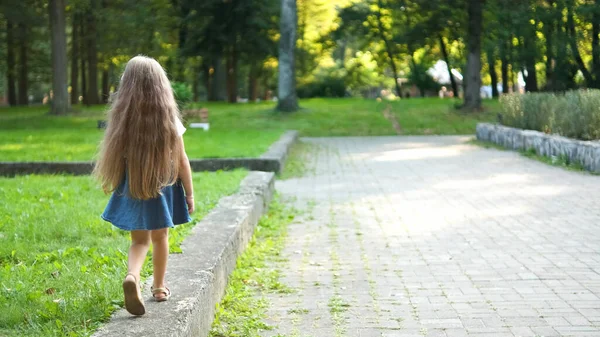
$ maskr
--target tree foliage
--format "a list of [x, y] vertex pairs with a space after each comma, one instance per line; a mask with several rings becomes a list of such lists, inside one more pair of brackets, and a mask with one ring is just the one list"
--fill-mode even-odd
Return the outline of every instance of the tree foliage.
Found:
[[[109, 92], [115, 89], [120, 71], [127, 60], [140, 53], [157, 58], [174, 81], [188, 83], [195, 99], [228, 100], [235, 103], [240, 96], [253, 99], [274, 97], [277, 86], [280, 0], [137, 0], [68, 0], [65, 6], [70, 102], [94, 103], [107, 100]], [[310, 88], [313, 96], [333, 91], [313, 88], [344, 87], [344, 95], [371, 95], [383, 89], [391, 90], [398, 96], [431, 93], [437, 85], [449, 85], [454, 95], [462, 95], [466, 80], [469, 31], [468, 0], [296, 0], [298, 21], [295, 55], [296, 81], [299, 88]], [[518, 90], [535, 91], [562, 91], [578, 87], [600, 88], [600, 0], [486, 0], [483, 4], [481, 54], [481, 84], [500, 88], [498, 93]], [[47, 0], [5, 0], [0, 3], [0, 73], [3, 78], [0, 87], [8, 103], [18, 105], [50, 99], [52, 73], [50, 21]], [[431, 67], [440, 59], [447, 67], [432, 78]]]

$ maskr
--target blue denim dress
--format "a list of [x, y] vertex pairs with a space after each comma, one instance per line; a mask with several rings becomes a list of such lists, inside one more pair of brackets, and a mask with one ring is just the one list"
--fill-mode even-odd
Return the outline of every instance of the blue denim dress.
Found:
[[126, 175], [124, 180], [113, 193], [101, 218], [111, 223], [115, 226], [123, 230], [129, 231], [134, 230], [156, 230], [190, 222], [191, 220], [186, 204], [184, 190], [181, 181], [178, 180], [175, 184], [163, 188], [162, 193], [156, 198], [145, 200], [134, 199], [129, 196], [128, 179]]

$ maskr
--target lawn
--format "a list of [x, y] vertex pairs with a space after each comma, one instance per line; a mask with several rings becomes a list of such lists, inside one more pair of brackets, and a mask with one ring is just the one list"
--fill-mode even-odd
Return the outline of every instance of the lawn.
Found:
[[[62, 117], [48, 116], [46, 107], [8, 108], [0, 108], [0, 161], [88, 161], [93, 159], [102, 136], [103, 130], [97, 128], [97, 121], [105, 118], [104, 114], [105, 106], [95, 106], [88, 108], [77, 107], [81, 112]], [[270, 145], [280, 137], [282, 130], [258, 132], [254, 130], [234, 130], [227, 128], [214, 128], [208, 132], [196, 129], [188, 129], [184, 136], [187, 151], [190, 158], [258, 156], [267, 150]]]
[[453, 104], [459, 101], [435, 99], [411, 99], [398, 102], [391, 102], [389, 105], [402, 130], [402, 134], [411, 135], [466, 135], [475, 133], [477, 123], [482, 122], [493, 122], [497, 120], [497, 115], [500, 111], [500, 103], [496, 100], [484, 100], [485, 112], [477, 113], [461, 113], [456, 111]]
[[[275, 103], [271, 102], [240, 104], [214, 103], [197, 103], [193, 105], [208, 108], [210, 113], [211, 130], [207, 132], [189, 128], [184, 137], [190, 158], [226, 157], [251, 157], [261, 155], [285, 130], [298, 129], [302, 136], [318, 137], [335, 136], [369, 136], [397, 134], [389, 120], [384, 117], [384, 110], [391, 112], [399, 122], [402, 135], [445, 134], [474, 134], [476, 122], [494, 120], [499, 107], [497, 101], [486, 101], [487, 112], [476, 114], [462, 114], [453, 108], [456, 101], [436, 98], [412, 99], [390, 102], [353, 98], [341, 99], [312, 99], [299, 101], [303, 110], [290, 114], [279, 114], [274, 112]], [[97, 120], [104, 118], [105, 105], [88, 108], [76, 107], [79, 112], [63, 117], [48, 116], [46, 107], [10, 108], [0, 108], [0, 161], [83, 161], [92, 160], [103, 132], [96, 127]]]
[[244, 252], [237, 258], [236, 267], [228, 279], [228, 285], [221, 301], [216, 307], [215, 316], [209, 336], [214, 337], [221, 337], [242, 336], [247, 337], [260, 336], [260, 331], [269, 330], [270, 326], [265, 323], [269, 303], [263, 296], [269, 293], [289, 293], [294, 291], [280, 282], [281, 271], [273, 267], [274, 263], [282, 260], [281, 251], [284, 247], [288, 226], [294, 219], [298, 211], [282, 204], [277, 197], [271, 204], [267, 213], [260, 220], [252, 238]]
[[[100, 215], [108, 199], [91, 177], [55, 176], [37, 176], [31, 175], [12, 178], [0, 178], [0, 272], [0, 336], [75, 336], [88, 335], [116, 309], [122, 305], [122, 295], [121, 282], [126, 272], [126, 259], [129, 242], [127, 232], [118, 230], [100, 219]], [[221, 197], [236, 192], [246, 172], [239, 170], [233, 172], [193, 173], [197, 208], [193, 220], [198, 221], [213, 208]], [[180, 252], [179, 245], [192, 226], [188, 224], [171, 231], [172, 252]]]
[[223, 103], [203, 103], [196, 106], [209, 108], [211, 121], [216, 128], [238, 128], [256, 130], [287, 130], [292, 129], [300, 131], [301, 136], [314, 137], [349, 136], [375, 136], [396, 134], [390, 122], [385, 118], [383, 113], [388, 107], [398, 119], [402, 128], [402, 134], [409, 135], [438, 134], [443, 135], [474, 134], [477, 122], [495, 120], [499, 107], [498, 101], [484, 100], [485, 112], [476, 114], [464, 114], [455, 109], [456, 100], [433, 98], [419, 98], [388, 102], [357, 98], [329, 99], [320, 98], [300, 101], [301, 110], [295, 113], [284, 115], [273, 113], [274, 103], [242, 104], [234, 105]]

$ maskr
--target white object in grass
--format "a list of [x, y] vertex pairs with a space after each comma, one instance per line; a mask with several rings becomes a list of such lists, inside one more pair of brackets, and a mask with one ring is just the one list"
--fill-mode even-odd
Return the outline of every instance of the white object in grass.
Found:
[[200, 128], [204, 130], [204, 131], [208, 131], [209, 129], [209, 123], [190, 123], [190, 128]]

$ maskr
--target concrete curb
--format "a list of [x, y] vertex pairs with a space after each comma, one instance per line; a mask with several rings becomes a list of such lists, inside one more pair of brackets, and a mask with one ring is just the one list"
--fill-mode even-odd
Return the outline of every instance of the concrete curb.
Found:
[[265, 160], [269, 160], [277, 163], [272, 172], [280, 173], [283, 169], [288, 156], [290, 151], [292, 147], [297, 141], [299, 137], [299, 131], [286, 131], [278, 141], [271, 145], [271, 147], [262, 155], [261, 155], [260, 159]]
[[[286, 131], [260, 158], [221, 158], [191, 159], [190, 163], [193, 171], [207, 171], [230, 170], [239, 168], [243, 168], [254, 171], [274, 172], [278, 174], [282, 170], [290, 148], [298, 139], [298, 131]], [[27, 174], [60, 174], [87, 175], [92, 173], [94, 162], [0, 162], [0, 176], [13, 176]]]
[[600, 173], [600, 142], [582, 141], [563, 137], [556, 135], [551, 135], [536, 131], [520, 129], [485, 123], [481, 123], [477, 125], [477, 140], [489, 142], [514, 150], [533, 150], [539, 155], [549, 157], [559, 157], [564, 158], [571, 163], [579, 163], [587, 170], [596, 173]]
[[147, 313], [141, 317], [133, 317], [122, 309], [115, 313], [108, 324], [99, 329], [93, 336], [97, 337], [120, 336], [159, 336], [196, 337], [207, 336], [212, 324], [216, 304], [220, 301], [228, 281], [228, 276], [235, 267], [237, 257], [245, 248], [259, 219], [268, 206], [273, 194], [275, 177], [273, 173], [261, 172], [251, 172], [242, 182], [238, 193], [221, 199], [216, 207], [193, 228], [192, 232], [184, 241], [182, 246], [183, 254], [170, 255], [167, 281], [173, 294], [169, 301], [161, 303], [152, 302], [148, 286], [144, 286], [143, 293], [146, 301]]

